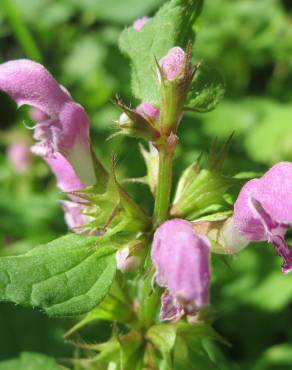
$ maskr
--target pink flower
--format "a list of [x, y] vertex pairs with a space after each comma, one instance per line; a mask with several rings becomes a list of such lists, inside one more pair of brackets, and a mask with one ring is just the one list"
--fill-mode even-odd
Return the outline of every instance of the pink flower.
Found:
[[62, 204], [64, 212], [65, 221], [68, 227], [73, 231], [77, 233], [84, 233], [84, 229], [83, 226], [87, 223], [91, 221], [90, 217], [87, 216], [83, 213], [85, 205], [69, 201], [63, 201]]
[[280, 162], [267, 171], [263, 177], [248, 181], [242, 188], [234, 206], [234, 224], [242, 235], [247, 239], [253, 241], [266, 241], [271, 242], [274, 246], [276, 253], [283, 258], [282, 272], [286, 274], [292, 271], [292, 250], [285, 241], [284, 237], [287, 231], [292, 226], [292, 163], [288, 162]]
[[150, 118], [151, 120], [155, 121], [159, 119], [160, 110], [152, 105], [152, 104], [147, 102], [143, 102], [136, 108], [136, 112], [140, 114], [143, 118], [148, 119]]
[[[77, 176], [73, 168], [69, 162], [59, 153], [55, 153], [54, 157], [44, 158], [48, 164], [52, 171], [56, 177], [57, 181], [57, 187], [64, 192], [71, 192], [84, 189], [85, 185]], [[83, 231], [82, 226], [86, 223], [90, 221], [90, 218], [84, 215], [83, 213], [85, 205], [77, 202], [85, 202], [76, 196], [68, 194], [71, 201], [62, 201], [63, 210], [66, 223], [71, 230], [78, 233], [82, 233]]]
[[143, 18], [138, 19], [134, 22], [133, 27], [135, 31], [140, 31], [145, 25], [146, 24], [150, 21], [151, 18], [150, 18], [146, 16], [141, 17]]
[[10, 95], [16, 102], [19, 107], [25, 104], [29, 105], [40, 110], [44, 115], [42, 119], [35, 127], [34, 138], [38, 141], [32, 148], [33, 152], [46, 158], [54, 158], [58, 152], [67, 159], [74, 169], [76, 173], [85, 185], [93, 185], [96, 181], [93, 161], [91, 153], [89, 138], [89, 125], [87, 115], [85, 111], [80, 105], [73, 101], [70, 95], [66, 89], [58, 84], [49, 72], [41, 65], [35, 62], [25, 59], [6, 62], [0, 65], [0, 89]]
[[162, 304], [160, 314], [160, 320], [166, 320], [177, 321], [184, 314], [195, 314], [198, 310], [209, 302], [209, 258], [210, 244], [207, 238], [194, 233], [191, 222], [180, 219], [175, 219], [164, 222], [155, 232], [152, 247], [151, 256], [157, 272], [155, 276], [157, 284], [167, 289], [161, 297]]
[[26, 172], [28, 168], [31, 164], [31, 157], [30, 148], [28, 144], [24, 142], [15, 142], [8, 147], [7, 152], [7, 157], [15, 171], [20, 174]]
[[165, 76], [168, 80], [172, 81], [178, 78], [183, 72], [185, 67], [186, 59], [186, 55], [184, 51], [184, 50], [179, 47], [174, 47], [169, 50], [169, 52], [160, 60], [159, 64]]

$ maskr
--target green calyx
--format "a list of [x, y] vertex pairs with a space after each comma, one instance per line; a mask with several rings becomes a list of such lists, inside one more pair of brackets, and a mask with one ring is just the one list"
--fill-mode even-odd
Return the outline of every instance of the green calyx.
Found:
[[182, 114], [183, 109], [193, 76], [190, 59], [190, 44], [187, 48], [185, 55], [185, 61], [180, 74], [176, 79], [172, 80], [167, 79], [161, 67], [157, 64], [158, 79], [160, 83], [160, 107], [161, 111], [160, 118], [160, 131], [162, 135], [168, 136], [171, 132], [176, 133]]
[[230, 177], [226, 177], [216, 170], [205, 169], [199, 170], [196, 164], [186, 169], [179, 182], [175, 196], [174, 202], [170, 212], [173, 217], [186, 218], [189, 220], [193, 220], [205, 214], [217, 212], [227, 206], [227, 203], [224, 197], [228, 189], [239, 181], [238, 180]]
[[116, 234], [121, 232], [133, 235], [140, 232], [147, 231], [151, 225], [151, 221], [144, 212], [122, 188], [117, 181], [115, 176], [114, 167], [113, 165], [110, 173], [105, 190], [101, 193], [97, 193], [95, 187], [90, 187], [81, 191], [77, 191], [72, 194], [85, 201], [85, 209], [83, 213], [89, 218], [88, 222], [82, 226], [82, 231], [92, 234], [98, 233], [103, 239], [114, 236]]
[[117, 133], [113, 135], [126, 135], [131, 137], [140, 138], [149, 141], [157, 141], [160, 137], [160, 133], [157, 126], [157, 122], [153, 118], [149, 116], [143, 116], [132, 109], [123, 104], [119, 99], [115, 103], [121, 110], [122, 108], [123, 113], [120, 117], [120, 119], [116, 121], [117, 127]]

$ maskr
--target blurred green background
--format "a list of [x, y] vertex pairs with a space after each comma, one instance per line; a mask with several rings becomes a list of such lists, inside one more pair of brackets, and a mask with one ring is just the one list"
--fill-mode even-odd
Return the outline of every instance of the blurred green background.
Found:
[[[215, 111], [203, 115], [187, 114], [180, 127], [181, 139], [175, 164], [176, 175], [203, 151], [207, 151], [215, 137], [223, 142], [235, 130], [235, 138], [225, 166], [226, 173], [236, 174], [241, 171], [264, 171], [275, 162], [282, 160], [292, 161], [292, 2], [288, 0], [207, 0], [198, 26], [197, 38], [194, 48], [194, 59], [203, 59], [207, 65], [217, 68], [225, 78], [227, 94], [224, 100]], [[15, 0], [0, 0], [0, 62], [26, 57], [43, 63], [87, 110], [91, 119], [91, 136], [98, 154], [104, 164], [108, 166], [113, 155], [117, 155], [117, 168], [120, 177], [137, 177], [145, 175], [145, 167], [135, 140], [123, 137], [117, 137], [105, 141], [113, 132], [113, 121], [120, 113], [110, 101], [118, 93], [126, 103], [137, 104], [131, 94], [129, 83], [130, 71], [128, 63], [118, 50], [117, 43], [120, 31], [140, 16], [153, 14], [164, 1], [160, 0]], [[232, 344], [231, 348], [209, 344], [210, 352], [221, 370], [292, 370], [292, 276], [283, 276], [280, 271], [280, 262], [270, 246], [257, 244], [248, 248], [236, 256], [225, 260], [214, 258], [213, 269], [212, 302], [215, 308], [222, 309], [223, 314], [214, 327]], [[0, 94], [0, 255], [18, 253], [59, 236], [67, 230], [58, 201], [62, 197], [55, 186], [55, 181], [40, 158], [28, 157], [26, 169], [20, 169], [8, 158], [12, 143], [30, 143], [32, 133], [24, 126], [33, 124], [25, 108], [16, 111], [14, 103], [6, 95]], [[45, 353], [58, 358], [72, 356], [73, 347], [63, 342], [63, 333], [72, 323], [68, 320], [48, 320], [42, 313], [8, 304], [0, 303], [0, 360], [17, 356], [20, 351], [26, 350]], [[147, 188], [137, 184], [128, 186], [128, 190], [146, 209], [150, 209], [151, 195]], [[85, 339], [96, 340], [104, 335], [108, 329], [100, 322], [90, 332], [86, 330], [81, 333]]]

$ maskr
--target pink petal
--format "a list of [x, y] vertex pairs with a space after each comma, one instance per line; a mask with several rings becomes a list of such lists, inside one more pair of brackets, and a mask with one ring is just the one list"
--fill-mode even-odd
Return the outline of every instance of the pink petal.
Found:
[[55, 175], [57, 180], [57, 184], [60, 189], [64, 192], [69, 192], [83, 189], [86, 187], [77, 176], [74, 170], [68, 161], [59, 153], [55, 153], [55, 157], [45, 158], [45, 159], [48, 164]]
[[87, 115], [83, 108], [78, 104], [74, 102], [66, 89], [58, 84], [52, 76], [44, 67], [39, 64], [29, 60], [15, 60], [0, 65], [0, 89], [8, 94], [20, 105], [27, 104], [41, 111], [45, 120], [38, 123], [35, 127], [34, 137], [38, 142], [32, 147], [32, 151], [37, 154], [47, 158], [54, 157], [56, 153], [60, 153], [69, 161], [77, 175], [85, 185], [93, 185], [96, 181], [95, 171], [91, 151], [89, 139], [89, 123]]
[[184, 68], [186, 60], [186, 55], [184, 51], [184, 50], [179, 47], [174, 47], [169, 50], [169, 52], [160, 60], [159, 64], [161, 68], [168, 80], [172, 81], [179, 77], [179, 76], [182, 72]]
[[286, 227], [292, 223], [292, 163], [288, 162], [280, 162], [272, 167], [262, 178], [248, 181], [242, 188], [234, 206], [234, 220], [237, 227], [249, 240], [267, 240], [266, 232], [262, 221], [251, 205], [250, 200], [255, 199], [260, 203], [265, 211], [271, 218], [275, 222]]
[[155, 231], [152, 247], [151, 256], [157, 272], [157, 283], [163, 287], [168, 289], [172, 297], [176, 297], [186, 310], [190, 305], [196, 309], [200, 308], [209, 302], [209, 257], [210, 245], [207, 238], [196, 235], [193, 230], [190, 222], [180, 219], [168, 220]]
[[151, 103], [145, 102], [144, 102], [137, 106], [136, 111], [138, 113], [145, 118], [145, 119], [150, 118], [153, 120], [158, 120], [160, 112], [158, 108], [154, 107]]
[[63, 201], [62, 203], [65, 216], [65, 221], [68, 227], [73, 231], [77, 233], [83, 233], [83, 229], [82, 227], [87, 221], [88, 223], [87, 217], [83, 214], [84, 206], [70, 201]]
[[160, 315], [159, 317], [161, 321], [170, 321], [175, 322], [179, 320], [184, 314], [185, 313], [183, 307], [178, 301], [175, 297], [174, 297], [167, 291], [166, 291], [162, 294], [161, 299], [161, 304]]
[[60, 110], [64, 103], [71, 101], [70, 97], [64, 91], [48, 71], [41, 65], [30, 60], [21, 59], [19, 60], [10, 61], [0, 65], [0, 90], [4, 91], [14, 99], [19, 106], [27, 104], [39, 109], [49, 116], [56, 116]]

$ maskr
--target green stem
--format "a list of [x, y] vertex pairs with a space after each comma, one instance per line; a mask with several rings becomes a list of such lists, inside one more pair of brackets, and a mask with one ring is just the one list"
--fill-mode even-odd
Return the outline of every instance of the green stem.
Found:
[[167, 219], [169, 210], [170, 199], [172, 180], [172, 170], [173, 152], [168, 151], [164, 146], [159, 149], [159, 169], [158, 182], [156, 194], [154, 210], [153, 219], [154, 223], [154, 227], [157, 227]]

